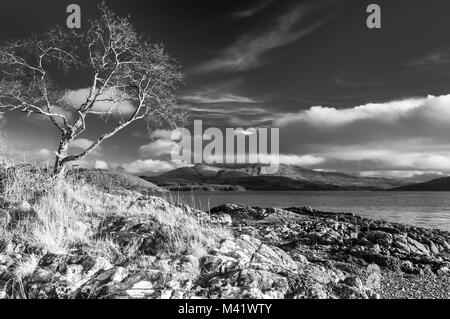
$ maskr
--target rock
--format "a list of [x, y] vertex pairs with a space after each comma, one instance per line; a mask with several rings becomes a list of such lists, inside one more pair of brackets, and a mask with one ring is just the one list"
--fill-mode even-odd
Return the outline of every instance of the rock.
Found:
[[429, 245], [430, 249], [430, 251], [434, 254], [439, 254], [439, 249], [434, 242], [430, 241]]
[[124, 291], [128, 297], [135, 299], [144, 299], [155, 298], [160, 297], [160, 295], [154, 288], [153, 290], [154, 285], [151, 281], [147, 281], [143, 280], [133, 284], [133, 285]]
[[444, 267], [439, 268], [437, 271], [437, 275], [440, 276], [446, 276], [450, 275], [450, 268], [444, 266]]
[[223, 225], [230, 226], [231, 226], [233, 221], [232, 220], [231, 216], [228, 214], [221, 214], [216, 217], [216, 222]]
[[129, 270], [123, 267], [116, 267], [113, 272], [110, 278], [111, 278], [111, 282], [116, 283], [122, 282], [129, 274]]
[[369, 294], [369, 299], [381, 299], [381, 295], [378, 293], [373, 293]]
[[371, 247], [370, 248], [370, 252], [374, 253], [375, 254], [379, 254], [381, 253], [381, 249], [379, 244], [376, 244]]
[[368, 299], [368, 297], [365, 291], [354, 286], [350, 286], [344, 283], [340, 283], [333, 287], [333, 291], [339, 298], [346, 299]]
[[444, 248], [444, 250], [449, 251], [450, 251], [450, 246], [449, 242], [441, 238], [436, 241], [436, 242]]
[[376, 272], [372, 272], [374, 273], [369, 274], [365, 282], [365, 287], [371, 291], [372, 291], [380, 289], [381, 285], [381, 273]]
[[85, 256], [77, 257], [61, 255], [48, 254], [39, 261], [38, 267], [30, 277], [25, 288], [30, 298], [55, 298], [59, 299], [63, 298], [67, 298], [81, 286], [87, 282], [99, 271], [112, 268], [112, 266], [107, 260], [101, 257], [97, 257]]
[[430, 253], [428, 249], [426, 246], [419, 242], [409, 237], [407, 239], [408, 245], [412, 253], [414, 253], [422, 255], [427, 255]]
[[32, 210], [32, 208], [31, 204], [27, 201], [23, 200], [25, 201], [23, 201], [17, 206], [17, 210], [24, 212], [28, 212]]
[[303, 268], [301, 277], [307, 282], [313, 282], [325, 285], [336, 283], [343, 279], [344, 279], [344, 274], [340, 272], [335, 271], [328, 269], [323, 266], [314, 264], [310, 264]]
[[362, 290], [363, 288], [363, 284], [360, 278], [356, 276], [351, 276], [346, 278], [341, 282], [348, 286], [357, 288], [358, 290]]
[[311, 207], [307, 206], [308, 207], [302, 207], [301, 210], [306, 213], [313, 213], [317, 211]]
[[400, 269], [404, 272], [408, 274], [416, 274], [420, 273], [420, 269], [419, 269], [413, 265], [411, 261], [403, 261], [400, 265]]
[[297, 270], [297, 263], [293, 261], [291, 257], [287, 253], [280, 249], [276, 247], [272, 247], [262, 244], [258, 250], [253, 254], [251, 261], [251, 265], [260, 268], [264, 268], [273, 271], [278, 271], [293, 272]]
[[385, 247], [389, 247], [392, 243], [393, 241], [393, 237], [391, 234], [381, 231], [378, 230], [374, 231], [370, 231], [365, 234], [366, 238], [370, 241], [376, 244], [378, 244]]
[[306, 298], [311, 299], [327, 299], [328, 297], [327, 291], [326, 290], [323, 285], [319, 284], [315, 284], [307, 290]]
[[394, 247], [398, 249], [401, 253], [408, 254], [411, 252], [410, 248], [408, 245], [407, 237], [402, 235], [396, 234], [394, 234], [393, 237], [394, 241], [392, 245]]

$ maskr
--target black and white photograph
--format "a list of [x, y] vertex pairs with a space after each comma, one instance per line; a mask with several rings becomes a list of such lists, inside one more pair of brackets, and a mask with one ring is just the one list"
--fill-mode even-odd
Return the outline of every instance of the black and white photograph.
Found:
[[161, 310], [181, 316], [211, 317], [272, 316], [282, 307], [273, 300], [288, 300], [293, 309], [312, 299], [450, 299], [450, 2], [446, 0], [186, 0], [36, 0], [0, 0], [0, 299], [155, 299], [146, 305], [157, 305], [159, 300], [177, 300]]

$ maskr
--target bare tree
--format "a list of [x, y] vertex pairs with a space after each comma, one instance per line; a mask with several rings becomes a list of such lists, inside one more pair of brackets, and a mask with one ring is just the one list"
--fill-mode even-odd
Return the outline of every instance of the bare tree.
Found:
[[[129, 19], [119, 17], [102, 3], [99, 8], [102, 16], [91, 22], [87, 32], [81, 33], [56, 27], [41, 35], [35, 35], [28, 39], [7, 42], [0, 47], [0, 109], [8, 111], [22, 111], [27, 116], [35, 114], [48, 118], [61, 134], [54, 165], [54, 174], [61, 174], [68, 162], [79, 160], [91, 153], [105, 140], [137, 121], [147, 119], [147, 123], [164, 121], [173, 126], [183, 117], [174, 109], [175, 102], [176, 85], [184, 78], [177, 63], [168, 56], [162, 45], [152, 43], [137, 34]], [[69, 144], [87, 129], [87, 119], [95, 116], [107, 121], [111, 116], [114, 125], [105, 125], [105, 132], [101, 135], [88, 147], [77, 154], [69, 154]], [[63, 98], [68, 91], [62, 83], [67, 82], [67, 77], [73, 74], [84, 75], [90, 78], [85, 86], [89, 86], [86, 99], [77, 105]], [[132, 111], [125, 115], [119, 111], [124, 102], [132, 106]]]

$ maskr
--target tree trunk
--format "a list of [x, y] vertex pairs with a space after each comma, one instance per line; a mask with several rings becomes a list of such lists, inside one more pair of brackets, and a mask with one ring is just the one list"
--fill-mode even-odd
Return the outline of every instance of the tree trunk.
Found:
[[62, 134], [58, 148], [53, 171], [53, 174], [57, 176], [62, 177], [64, 173], [64, 166], [65, 164], [64, 159], [66, 158], [68, 150], [69, 145], [71, 140], [70, 136], [66, 134]]

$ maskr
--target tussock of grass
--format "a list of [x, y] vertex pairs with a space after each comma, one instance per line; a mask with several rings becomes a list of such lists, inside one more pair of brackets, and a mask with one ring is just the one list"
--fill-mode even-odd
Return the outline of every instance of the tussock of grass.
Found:
[[[11, 253], [18, 243], [56, 254], [67, 254], [81, 248], [114, 261], [121, 254], [119, 246], [107, 234], [99, 237], [98, 230], [99, 221], [111, 216], [147, 215], [159, 224], [157, 231], [162, 243], [163, 253], [202, 255], [219, 241], [231, 235], [225, 228], [200, 221], [192, 209], [170, 204], [163, 199], [151, 197], [143, 198], [140, 193], [131, 191], [118, 191], [111, 193], [78, 179], [56, 180], [46, 170], [17, 165], [11, 168], [1, 169], [1, 197], [5, 206], [0, 212], [7, 213], [8, 218], [0, 219], [0, 251]], [[37, 265], [37, 257], [29, 254], [16, 269], [15, 275], [20, 278], [28, 276]], [[31, 209], [27, 211], [20, 211], [24, 201], [28, 202]]]
[[34, 167], [28, 164], [8, 165], [3, 164], [0, 168], [0, 190], [3, 200], [14, 203], [19, 203], [24, 201], [33, 202], [46, 193], [50, 189], [54, 187], [56, 180], [49, 172], [48, 168], [42, 167]]
[[19, 263], [16, 266], [14, 270], [14, 274], [16, 278], [24, 278], [32, 274], [36, 268], [37, 268], [39, 259], [33, 253], [25, 258]]

